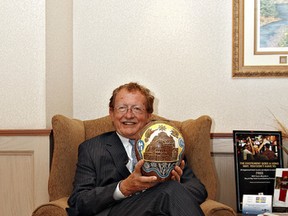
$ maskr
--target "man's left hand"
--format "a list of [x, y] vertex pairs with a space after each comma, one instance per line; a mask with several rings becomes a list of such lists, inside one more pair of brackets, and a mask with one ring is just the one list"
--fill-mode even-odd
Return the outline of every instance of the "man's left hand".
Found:
[[174, 170], [172, 170], [171, 174], [172, 172], [171, 180], [174, 180], [180, 182], [181, 177], [183, 173], [183, 170], [185, 166], [185, 162], [186, 161], [182, 160], [179, 166], [175, 166]]

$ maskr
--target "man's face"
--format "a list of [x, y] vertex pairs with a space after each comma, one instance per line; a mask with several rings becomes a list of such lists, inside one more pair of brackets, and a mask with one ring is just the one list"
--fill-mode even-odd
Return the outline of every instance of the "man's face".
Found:
[[129, 92], [125, 89], [121, 89], [116, 96], [115, 101], [114, 109], [110, 107], [109, 113], [117, 132], [121, 135], [127, 138], [132, 139], [136, 139], [139, 131], [148, 123], [151, 116], [151, 114], [147, 113], [146, 108], [146, 100], [145, 96], [140, 93], [139, 91]]

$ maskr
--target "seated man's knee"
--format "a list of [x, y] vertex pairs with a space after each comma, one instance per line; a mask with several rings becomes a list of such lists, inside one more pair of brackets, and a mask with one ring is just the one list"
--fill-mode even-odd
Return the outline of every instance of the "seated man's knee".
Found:
[[164, 196], [164, 194], [167, 195], [171, 195], [176, 196], [174, 195], [178, 193], [182, 194], [187, 192], [183, 185], [176, 181], [168, 181], [163, 183], [162, 184], [163, 189], [162, 192]]

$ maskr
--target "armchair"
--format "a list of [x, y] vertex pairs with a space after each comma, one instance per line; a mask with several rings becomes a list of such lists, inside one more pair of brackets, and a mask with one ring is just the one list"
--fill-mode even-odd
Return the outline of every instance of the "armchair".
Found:
[[[72, 191], [72, 187], [76, 166], [78, 150], [79, 144], [88, 139], [105, 132], [115, 130], [109, 116], [104, 117], [92, 120], [84, 120], [72, 119], [62, 115], [55, 115], [52, 119], [53, 136], [54, 140], [54, 146], [51, 169], [49, 178], [48, 187], [50, 202], [42, 205], [35, 209], [31, 216], [67, 216], [65, 208], [68, 207], [67, 201], [69, 196]], [[206, 187], [208, 194], [208, 198], [201, 206], [206, 216], [237, 216], [233, 209], [226, 205], [216, 201], [217, 185], [217, 176], [213, 161], [210, 152], [210, 140], [211, 118], [208, 116], [202, 116], [194, 120], [190, 119], [182, 122], [178, 121], [172, 121], [181, 131], [185, 140], [185, 154], [194, 172]], [[165, 118], [159, 116], [153, 115], [153, 119], [162, 120]]]

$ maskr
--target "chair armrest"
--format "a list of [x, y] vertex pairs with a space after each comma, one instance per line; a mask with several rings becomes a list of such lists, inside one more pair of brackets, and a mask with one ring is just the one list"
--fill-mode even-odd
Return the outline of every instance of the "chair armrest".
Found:
[[226, 205], [216, 201], [209, 199], [206, 200], [206, 201], [201, 204], [201, 208], [206, 216], [236, 216], [236, 214], [232, 208]]
[[60, 199], [46, 203], [42, 205], [40, 205], [37, 209], [36, 208], [32, 214], [32, 216], [67, 216], [66, 210], [65, 210], [68, 206], [67, 202], [68, 198], [69, 197], [65, 197]]

